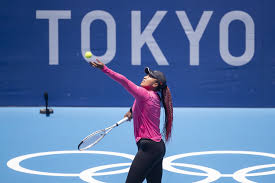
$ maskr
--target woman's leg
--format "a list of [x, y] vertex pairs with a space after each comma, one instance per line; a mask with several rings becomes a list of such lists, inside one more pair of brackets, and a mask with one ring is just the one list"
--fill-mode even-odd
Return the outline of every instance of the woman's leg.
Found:
[[162, 140], [159, 144], [159, 151], [163, 152], [161, 159], [158, 159], [160, 160], [156, 162], [154, 166], [147, 175], [146, 177], [147, 183], [161, 183], [162, 176], [163, 170], [163, 165], [162, 167], [163, 162], [163, 158], [165, 154], [166, 149], [165, 146], [164, 142]]
[[126, 183], [142, 183], [145, 178], [146, 173], [149, 168], [150, 168], [151, 164], [151, 160], [150, 156], [148, 156], [141, 150], [139, 150], [136, 155], [132, 163], [129, 171], [128, 174], [126, 181]]
[[[160, 170], [159, 164], [161, 161], [161, 166], [162, 164], [162, 160], [165, 153], [165, 146], [163, 142], [164, 141], [159, 142], [155, 142], [151, 140], [145, 139], [141, 139], [138, 144], [138, 151], [133, 161], [128, 174], [126, 181], [126, 183], [142, 183], [145, 178], [149, 175], [150, 175], [151, 170], [154, 170], [153, 175], [155, 174], [155, 171], [157, 171], [156, 173], [161, 171], [162, 175], [162, 165]], [[160, 177], [156, 177], [156, 178], [152, 177], [152, 180], [159, 179], [160, 179], [161, 182], [161, 175]]]
[[163, 161], [161, 159], [155, 166], [155, 168], [154, 166], [146, 177], [147, 183], [161, 183], [163, 169], [162, 164]]

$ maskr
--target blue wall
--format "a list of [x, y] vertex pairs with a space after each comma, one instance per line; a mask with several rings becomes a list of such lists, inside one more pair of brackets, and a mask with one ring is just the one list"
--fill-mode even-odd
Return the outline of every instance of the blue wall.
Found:
[[54, 106], [130, 106], [134, 99], [120, 86], [101, 72], [90, 67], [83, 55], [87, 50], [91, 50], [94, 55], [91, 60], [100, 59], [112, 69], [124, 75], [137, 84], [142, 80], [144, 73], [144, 67], [148, 66], [156, 70], [161, 70], [166, 74], [173, 96], [175, 106], [266, 107], [275, 107], [275, 76], [274, 45], [275, 31], [273, 1], [247, 0], [243, 1], [235, 0], [227, 1], [215, 0], [207, 1], [203, 0], [151, 1], [119, 1], [85, 0], [79, 1], [51, 0], [38, 2], [34, 0], [26, 2], [17, 0], [3, 2], [0, 8], [0, 106], [38, 106], [44, 104], [43, 94], [46, 90], [49, 94], [49, 105]]

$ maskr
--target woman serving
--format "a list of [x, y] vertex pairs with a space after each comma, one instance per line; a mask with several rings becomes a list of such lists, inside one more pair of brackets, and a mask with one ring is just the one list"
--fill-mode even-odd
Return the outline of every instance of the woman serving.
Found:
[[173, 120], [173, 110], [171, 94], [169, 89], [166, 83], [166, 79], [163, 73], [159, 71], [153, 71], [148, 68], [145, 68], [145, 75], [139, 87], [124, 76], [111, 70], [104, 64], [98, 60], [96, 62], [90, 62], [90, 65], [101, 70], [111, 78], [122, 85], [135, 99], [134, 103], [130, 110], [124, 115], [130, 119], [133, 118], [134, 124], [134, 133], [136, 142], [138, 147], [138, 151], [131, 165], [126, 181], [126, 183], [142, 183], [146, 179], [148, 183], [160, 183], [161, 181], [163, 169], [162, 168], [162, 163], [165, 152], [165, 145], [162, 139], [162, 135], [159, 128], [160, 122], [161, 103], [162, 103], [165, 111], [165, 121], [163, 130], [163, 134], [166, 142], [170, 140]]

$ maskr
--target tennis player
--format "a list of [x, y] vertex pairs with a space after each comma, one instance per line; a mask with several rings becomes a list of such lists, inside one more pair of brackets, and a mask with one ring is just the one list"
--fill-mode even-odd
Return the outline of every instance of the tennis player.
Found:
[[[145, 68], [145, 75], [139, 87], [122, 75], [113, 71], [97, 59], [97, 62], [90, 62], [90, 65], [101, 70], [111, 78], [122, 85], [135, 99], [133, 107], [124, 115], [130, 119], [133, 118], [134, 122], [134, 133], [136, 142], [138, 147], [138, 151], [132, 163], [125, 183], [141, 183], [146, 179], [148, 183], [161, 183], [163, 169], [162, 164], [163, 159], [166, 150], [159, 127], [160, 123], [160, 119], [161, 103], [162, 103], [165, 110], [165, 121], [163, 131], [163, 135], [166, 142], [170, 139], [173, 120], [173, 110], [171, 94], [169, 89], [166, 84], [166, 79], [163, 73], [159, 71], [155, 71]], [[161, 93], [161, 96], [157, 93]]]

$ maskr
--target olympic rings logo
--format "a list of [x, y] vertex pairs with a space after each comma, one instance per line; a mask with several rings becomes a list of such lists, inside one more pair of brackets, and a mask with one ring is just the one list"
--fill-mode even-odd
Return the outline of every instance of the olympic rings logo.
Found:
[[[208, 155], [232, 154], [260, 156], [264, 157], [275, 158], [275, 154], [265, 153], [261, 152], [243, 151], [206, 151], [204, 152], [196, 152], [181, 154], [176, 155], [164, 158], [163, 163], [163, 169], [172, 172], [187, 175], [206, 177], [202, 180], [194, 182], [192, 183], [210, 183], [215, 181], [223, 177], [231, 177], [235, 180], [242, 183], [258, 183], [247, 179], [247, 177], [258, 176], [270, 175], [275, 174], [275, 170], [267, 171], [263, 172], [251, 173], [250, 172], [267, 168], [275, 168], [275, 164], [271, 164], [259, 165], [245, 168], [237, 171], [232, 174], [223, 174], [216, 170], [208, 167], [193, 164], [177, 163], [173, 161], [183, 158], [195, 156]], [[127, 173], [132, 162], [126, 163], [121, 163], [98, 166], [93, 168], [87, 169], [79, 173], [52, 173], [33, 170], [25, 168], [20, 166], [20, 162], [31, 158], [51, 155], [66, 154], [96, 154], [116, 156], [126, 158], [132, 161], [134, 159], [134, 155], [127, 154], [123, 153], [104, 151], [54, 151], [50, 152], [44, 152], [24, 155], [12, 159], [7, 162], [7, 166], [13, 170], [30, 174], [49, 176], [58, 176], [79, 177], [84, 181], [90, 183], [105, 183], [95, 179], [94, 177], [108, 175], [112, 175], [116, 174]], [[186, 171], [186, 170], [175, 168], [178, 167], [185, 167], [200, 170], [205, 173]], [[126, 168], [118, 170], [106, 172], [97, 172], [104, 170], [117, 167], [126, 167]]]

